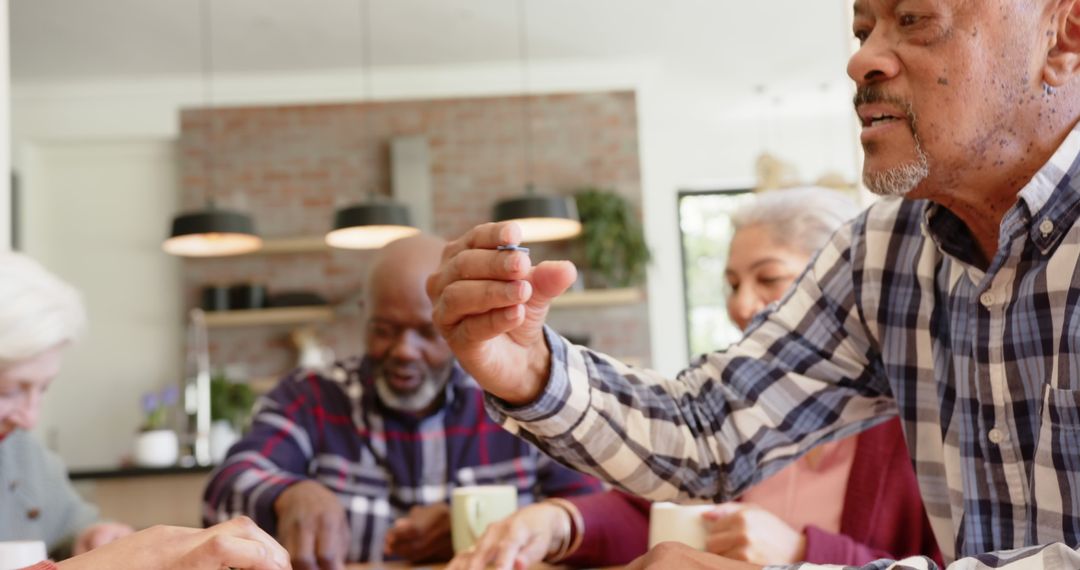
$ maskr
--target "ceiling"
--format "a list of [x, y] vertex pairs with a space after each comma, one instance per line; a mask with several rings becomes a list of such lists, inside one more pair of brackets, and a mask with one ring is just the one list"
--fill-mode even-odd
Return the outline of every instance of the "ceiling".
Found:
[[[799, 77], [832, 80], [842, 76], [846, 33], [846, 0], [526, 0], [528, 47], [532, 60], [656, 58], [717, 74], [738, 74], [750, 82]], [[200, 72], [200, 2], [191, 0], [10, 0], [11, 66], [13, 81], [132, 78]], [[359, 0], [211, 0], [213, 72], [218, 73], [253, 73], [324, 70], [359, 67], [362, 59]], [[430, 66], [520, 61], [517, 32], [517, 2], [510, 0], [370, 0], [373, 66]]]

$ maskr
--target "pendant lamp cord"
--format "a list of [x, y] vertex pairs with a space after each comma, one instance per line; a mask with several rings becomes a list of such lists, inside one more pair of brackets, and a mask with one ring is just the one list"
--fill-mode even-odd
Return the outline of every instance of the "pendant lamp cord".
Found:
[[[364, 145], [368, 144], [372, 138], [370, 114], [370, 110], [365, 108], [370, 104], [373, 92], [373, 81], [371, 68], [372, 62], [372, 50], [371, 13], [369, 0], [358, 0], [359, 29], [361, 38], [361, 66], [362, 84], [361, 88], [362, 100], [357, 115], [360, 122], [357, 132], [361, 134]], [[376, 191], [372, 188], [365, 188], [361, 178], [358, 174], [358, 184], [361, 195], [371, 202], [375, 201]]]
[[204, 145], [203, 164], [205, 183], [205, 192], [204, 201], [213, 208], [214, 202], [215, 186], [212, 161], [217, 142], [216, 127], [217, 122], [213, 112], [213, 103], [214, 97], [212, 71], [213, 67], [213, 31], [210, 0], [201, 0], [200, 5], [201, 27], [200, 37], [201, 49], [201, 66], [203, 93], [203, 113], [206, 119], [207, 144]]
[[525, 152], [524, 151], [523, 170], [527, 189], [533, 187], [533, 136], [531, 120], [532, 116], [532, 107], [530, 93], [530, 58], [528, 42], [527, 9], [526, 0], [518, 0], [518, 49], [521, 62], [522, 106], [522, 124]]

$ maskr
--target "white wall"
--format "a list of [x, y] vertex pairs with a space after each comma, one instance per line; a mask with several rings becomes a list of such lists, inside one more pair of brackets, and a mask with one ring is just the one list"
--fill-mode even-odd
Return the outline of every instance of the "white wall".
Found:
[[[669, 375], [687, 364], [682, 281], [676, 200], [679, 189], [746, 187], [753, 184], [753, 160], [764, 149], [795, 163], [806, 180], [830, 170], [839, 171], [852, 180], [856, 171], [856, 153], [847, 83], [842, 80], [843, 59], [842, 38], [837, 38], [837, 74], [815, 83], [771, 85], [772, 93], [763, 97], [745, 84], [733, 85], [699, 67], [657, 60], [538, 62], [531, 67], [533, 92], [633, 89], [638, 93], [640, 143], [646, 237], [655, 255], [648, 282], [654, 367]], [[23, 170], [27, 149], [46, 141], [112, 141], [122, 139], [174, 139], [178, 134], [178, 109], [203, 104], [198, 77], [174, 77], [155, 80], [36, 84], [17, 83], [13, 88], [13, 151], [17, 169]], [[520, 72], [516, 65], [472, 65], [455, 67], [379, 69], [375, 76], [374, 99], [479, 96], [520, 93]], [[354, 101], [363, 90], [357, 73], [339, 72], [215, 77], [216, 105]], [[167, 215], [160, 220], [164, 233]]]
[[0, 175], [0, 210], [0, 251], [11, 248], [10, 239], [11, 231], [10, 222], [11, 218], [10, 205], [10, 178], [7, 174], [11, 171], [10, 158], [10, 112], [9, 55], [8, 0], [0, 0]]
[[133, 434], [141, 423], [140, 394], [179, 382], [182, 376], [182, 314], [180, 261], [160, 252], [162, 228], [179, 203], [175, 144], [160, 140], [137, 140], [120, 142], [38, 142], [24, 149], [23, 176], [29, 191], [20, 209], [25, 221], [25, 251], [82, 292], [89, 317], [89, 332], [65, 355], [65, 365], [45, 401], [39, 432], [65, 459], [70, 467], [97, 467], [115, 465], [130, 448]]

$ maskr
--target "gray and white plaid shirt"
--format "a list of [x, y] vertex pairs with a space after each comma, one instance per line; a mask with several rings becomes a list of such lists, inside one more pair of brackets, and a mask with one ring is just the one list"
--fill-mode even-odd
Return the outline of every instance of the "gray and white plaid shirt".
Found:
[[[999, 250], [985, 272], [975, 264], [977, 246], [963, 224], [951, 212], [925, 201], [882, 200], [838, 232], [784, 299], [751, 327], [746, 338], [732, 349], [703, 356], [675, 380], [625, 366], [604, 355], [572, 345], [548, 331], [553, 356], [552, 373], [545, 393], [529, 407], [510, 408], [488, 396], [488, 408], [506, 427], [532, 440], [552, 455], [651, 499], [690, 497], [727, 501], [820, 443], [845, 437], [899, 413], [934, 532], [945, 557], [959, 568], [1080, 568], [1080, 461], [1080, 130], [1075, 130], [1020, 194], [1018, 202], [1001, 220]], [[931, 560], [904, 559], [903, 567], [934, 568]], [[887, 568], [895, 563], [882, 560], [868, 567]]]

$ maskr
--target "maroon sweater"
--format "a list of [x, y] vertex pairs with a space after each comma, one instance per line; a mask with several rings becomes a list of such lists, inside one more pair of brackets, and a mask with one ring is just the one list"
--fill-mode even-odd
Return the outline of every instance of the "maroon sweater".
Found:
[[[805, 562], [821, 564], [862, 565], [881, 558], [896, 559], [918, 555], [929, 556], [941, 565], [942, 560], [921, 500], [916, 480], [898, 418], [857, 435], [856, 451], [844, 499], [840, 533], [831, 533], [809, 525], [804, 531], [807, 540]], [[647, 547], [649, 502], [618, 491], [609, 491], [604, 493], [568, 498], [581, 512], [585, 528], [582, 544], [565, 562], [577, 566], [599, 566], [624, 564], [645, 553]]]

